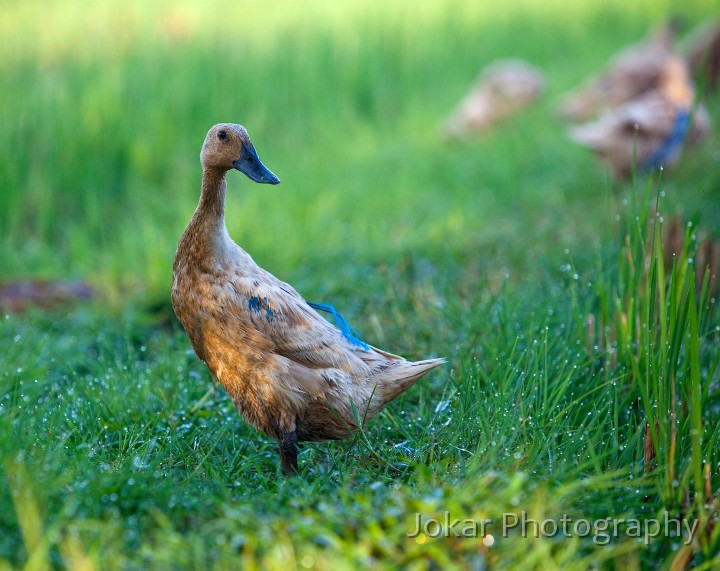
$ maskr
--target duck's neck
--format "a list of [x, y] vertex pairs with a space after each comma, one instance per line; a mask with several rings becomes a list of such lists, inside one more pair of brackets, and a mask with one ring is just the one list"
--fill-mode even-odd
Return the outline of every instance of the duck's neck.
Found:
[[226, 187], [225, 171], [214, 169], [203, 169], [202, 186], [200, 199], [192, 221], [193, 223], [197, 224], [205, 230], [212, 232], [225, 231], [225, 222], [224, 215], [225, 211]]

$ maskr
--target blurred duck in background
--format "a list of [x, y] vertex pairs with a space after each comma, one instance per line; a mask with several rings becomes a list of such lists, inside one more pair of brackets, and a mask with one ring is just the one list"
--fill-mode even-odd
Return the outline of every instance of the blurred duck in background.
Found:
[[450, 115], [442, 129], [448, 138], [460, 137], [473, 133], [479, 133], [489, 130], [492, 126], [524, 108], [539, 98], [545, 92], [545, 80], [542, 71], [521, 59], [504, 59], [491, 63], [482, 70], [471, 90]]
[[712, 52], [715, 39], [713, 27], [697, 34], [683, 58], [674, 46], [679, 25], [675, 20], [648, 35], [646, 39], [623, 50], [611, 58], [605, 70], [565, 96], [559, 106], [559, 113], [568, 120], [585, 122], [569, 128], [568, 134], [572, 140], [593, 150], [597, 156], [609, 165], [612, 175], [617, 179], [627, 178], [635, 168], [642, 173], [661, 167], [671, 167], [676, 163], [686, 143], [695, 143], [706, 135], [710, 127], [710, 118], [706, 109], [698, 100], [692, 76], [706, 72], [710, 84], [713, 58]]
[[678, 25], [674, 21], [654, 31], [643, 41], [625, 48], [610, 59], [604, 71], [587, 79], [582, 85], [566, 94], [560, 103], [558, 111], [563, 118], [575, 121], [588, 120], [605, 110], [617, 107], [634, 99], [645, 92], [657, 89], [669, 60], [673, 58], [673, 43]]
[[704, 136], [709, 131], [710, 121], [704, 106], [698, 105], [693, 109], [694, 91], [688, 68], [684, 60], [676, 56], [666, 58], [657, 88], [645, 92], [636, 98], [616, 107], [605, 110], [597, 119], [569, 129], [569, 135], [572, 140], [588, 147], [609, 164], [613, 176], [618, 179], [626, 178], [632, 173], [634, 164], [641, 171], [648, 171], [660, 167], [672, 166], [677, 160], [687, 138], [694, 141]]

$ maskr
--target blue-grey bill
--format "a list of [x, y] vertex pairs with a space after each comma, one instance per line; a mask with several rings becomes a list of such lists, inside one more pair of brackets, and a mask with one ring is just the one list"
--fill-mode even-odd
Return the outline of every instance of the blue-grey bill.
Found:
[[243, 145], [243, 152], [241, 158], [233, 162], [233, 167], [242, 172], [252, 180], [259, 183], [272, 184], [278, 184], [281, 180], [266, 167], [260, 160], [255, 150], [252, 146]]

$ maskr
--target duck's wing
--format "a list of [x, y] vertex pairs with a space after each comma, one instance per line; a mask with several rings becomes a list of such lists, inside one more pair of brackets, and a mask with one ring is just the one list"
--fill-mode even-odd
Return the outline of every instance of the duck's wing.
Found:
[[226, 315], [230, 314], [263, 338], [269, 350], [300, 365], [314, 369], [340, 369], [354, 376], [367, 376], [374, 367], [389, 360], [404, 360], [400, 357], [371, 347], [366, 349], [355, 345], [345, 338], [340, 330], [318, 314], [291, 285], [283, 282], [264, 270], [259, 268], [251, 275], [238, 273], [230, 276], [224, 286], [216, 286], [215, 298], [218, 305]]
[[648, 138], [657, 138], [661, 140], [671, 132], [677, 115], [677, 108], [657, 94], [650, 94], [642, 98], [606, 112], [597, 120], [584, 124], [572, 127], [568, 131], [570, 138], [595, 150], [602, 150], [621, 143], [625, 146], [628, 144], [632, 146], [633, 140], [637, 137], [639, 143]]

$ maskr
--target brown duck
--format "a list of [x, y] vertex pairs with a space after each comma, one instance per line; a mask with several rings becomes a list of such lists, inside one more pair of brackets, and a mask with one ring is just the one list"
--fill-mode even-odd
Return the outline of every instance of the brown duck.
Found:
[[671, 166], [678, 160], [686, 139], [693, 142], [705, 137], [710, 125], [709, 115], [701, 104], [692, 109], [694, 101], [694, 90], [686, 63], [676, 56], [668, 59], [661, 75], [658, 87], [627, 103], [606, 111], [596, 120], [570, 128], [568, 132], [571, 139], [593, 150], [597, 156], [607, 162], [614, 177], [620, 179], [630, 177], [635, 164], [642, 171]]
[[222, 384], [240, 413], [249, 424], [278, 440], [282, 467], [286, 474], [297, 471], [297, 442], [347, 438], [358, 428], [357, 419], [371, 418], [387, 403], [405, 391], [430, 370], [445, 362], [443, 358], [410, 362], [398, 356], [358, 342], [324, 319], [291, 287], [257, 265], [251, 257], [229, 237], [224, 220], [227, 171], [237, 169], [257, 183], [277, 184], [280, 180], [261, 163], [244, 127], [236, 124], [220, 124], [210, 128], [201, 151], [203, 174], [199, 204], [179, 243], [173, 267], [172, 304], [196, 352]]
[[532, 103], [542, 95], [545, 89], [545, 81], [542, 71], [523, 60], [515, 59], [504, 59], [493, 62], [483, 69], [471, 90], [446, 121], [444, 127], [445, 134], [450, 138], [460, 137], [470, 133], [480, 133], [488, 130], [494, 125], [518, 112]]
[[649, 36], [639, 43], [626, 47], [611, 58], [602, 72], [587, 79], [583, 85], [566, 94], [559, 106], [559, 113], [566, 119], [577, 121], [589, 120], [599, 114], [627, 103], [658, 87], [669, 59], [674, 58], [673, 45], [678, 25], [673, 21], [651, 32]]

